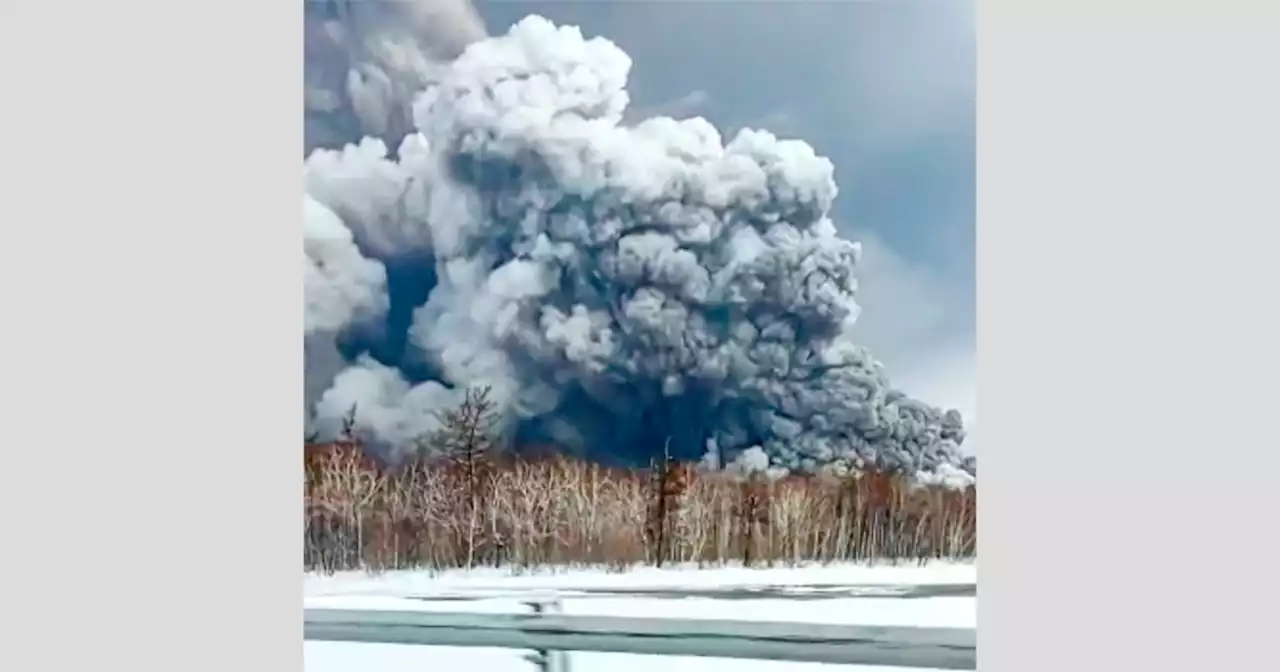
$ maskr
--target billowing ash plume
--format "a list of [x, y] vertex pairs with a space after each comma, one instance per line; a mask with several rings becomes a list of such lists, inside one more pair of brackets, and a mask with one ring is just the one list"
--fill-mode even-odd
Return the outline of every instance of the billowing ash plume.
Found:
[[706, 120], [657, 118], [624, 126], [630, 58], [607, 39], [584, 39], [579, 30], [529, 16], [502, 36], [480, 39], [436, 70], [411, 107], [414, 128], [391, 152], [384, 140], [372, 136], [338, 150], [318, 149], [306, 159], [307, 386], [310, 429], [332, 436], [351, 407], [364, 438], [395, 452], [434, 428], [434, 411], [455, 402], [466, 385], [490, 385], [519, 442], [553, 443], [593, 458], [621, 463], [644, 459], [667, 446], [676, 457], [696, 459], [709, 451], [724, 465], [749, 449], [783, 468], [878, 466], [934, 474], [974, 468], [957, 450], [965, 435], [958, 412], [942, 412], [893, 389], [877, 361], [851, 340], [860, 246], [838, 236], [828, 214], [837, 193], [833, 165], [805, 143], [747, 129], [726, 141]]
[[442, 68], [472, 42], [487, 37], [484, 24], [469, 0], [304, 0], [304, 101], [307, 151], [319, 146], [333, 147], [371, 135], [394, 143], [412, 131], [411, 107], [414, 97], [437, 78]]

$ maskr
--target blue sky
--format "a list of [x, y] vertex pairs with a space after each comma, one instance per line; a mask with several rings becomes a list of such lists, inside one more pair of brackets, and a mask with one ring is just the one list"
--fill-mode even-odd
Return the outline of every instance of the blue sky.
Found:
[[579, 25], [587, 36], [604, 36], [621, 46], [634, 60], [630, 90], [635, 115], [703, 116], [727, 132], [746, 125], [805, 140], [834, 161], [840, 192], [834, 215], [840, 229], [865, 244], [860, 301], [865, 309], [858, 328], [864, 344], [888, 365], [892, 379], [907, 391], [933, 403], [958, 408], [975, 425], [974, 375], [975, 345], [975, 41], [972, 0], [885, 0], [877, 2], [725, 2], [553, 2], [476, 0], [490, 32], [500, 32], [525, 15], [536, 12], [558, 23]]

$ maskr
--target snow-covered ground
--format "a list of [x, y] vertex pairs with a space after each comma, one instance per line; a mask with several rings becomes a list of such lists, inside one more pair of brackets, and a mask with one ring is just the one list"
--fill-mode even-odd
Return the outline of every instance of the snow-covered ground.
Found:
[[[305, 606], [330, 608], [528, 613], [521, 601], [536, 596], [558, 595], [567, 614], [786, 621], [837, 624], [976, 627], [976, 598], [961, 584], [976, 584], [975, 564], [934, 564], [923, 567], [846, 565], [764, 569], [641, 568], [625, 573], [577, 570], [518, 575], [491, 570], [439, 573], [399, 572], [376, 576], [345, 574], [327, 577], [307, 576], [304, 581]], [[520, 650], [306, 642], [304, 649], [305, 672], [420, 672], [425, 669], [456, 670], [474, 669], [489, 672], [534, 672]], [[711, 672], [722, 669], [750, 672], [814, 671], [836, 669], [909, 672], [908, 668], [877, 668], [766, 661], [665, 657], [580, 652], [571, 654], [573, 672], [648, 672], [660, 666], [663, 672]]]

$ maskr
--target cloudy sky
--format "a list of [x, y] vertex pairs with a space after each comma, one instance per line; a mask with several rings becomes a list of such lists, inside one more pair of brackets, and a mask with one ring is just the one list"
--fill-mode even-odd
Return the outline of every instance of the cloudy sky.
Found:
[[958, 408], [976, 425], [974, 258], [975, 45], [972, 0], [900, 0], [825, 2], [700, 1], [696, 2], [555, 2], [475, 0], [490, 32], [499, 33], [529, 12], [612, 39], [634, 58], [631, 87], [635, 115], [704, 116], [725, 131], [751, 125], [806, 140], [835, 162], [840, 190], [835, 215], [842, 230], [865, 245], [861, 298], [864, 311], [859, 327], [864, 343], [887, 364], [895, 384], [934, 404]]

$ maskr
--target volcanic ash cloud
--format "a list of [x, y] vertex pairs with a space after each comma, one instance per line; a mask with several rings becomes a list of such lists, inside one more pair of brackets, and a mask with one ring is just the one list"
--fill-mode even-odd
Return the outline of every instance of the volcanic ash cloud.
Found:
[[[832, 163], [805, 143], [747, 129], [726, 140], [704, 119], [654, 118], [624, 126], [630, 58], [612, 43], [533, 15], [500, 36], [477, 39], [437, 71], [412, 104], [412, 128], [392, 153], [380, 137], [313, 153], [304, 164], [309, 232], [330, 231], [320, 244], [307, 243], [307, 347], [325, 361], [308, 370], [312, 427], [330, 433], [353, 404], [367, 439], [395, 450], [434, 426], [433, 410], [454, 402], [464, 386], [489, 384], [517, 438], [560, 445], [579, 454], [623, 461], [644, 458], [668, 446], [678, 456], [695, 458], [710, 450], [723, 465], [750, 448], [779, 468], [878, 467], [957, 477], [975, 468], [958, 450], [964, 436], [962, 419], [896, 391], [871, 355], [852, 341], [860, 246], [838, 235], [829, 215], [837, 191]], [[371, 315], [404, 314], [401, 352], [376, 358], [356, 352], [394, 337], [396, 318], [370, 329]], [[331, 366], [334, 343], [343, 345], [345, 368]], [[337, 221], [351, 238], [331, 232]]]

